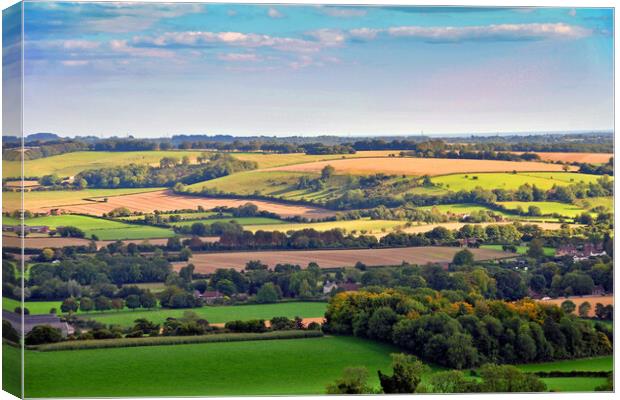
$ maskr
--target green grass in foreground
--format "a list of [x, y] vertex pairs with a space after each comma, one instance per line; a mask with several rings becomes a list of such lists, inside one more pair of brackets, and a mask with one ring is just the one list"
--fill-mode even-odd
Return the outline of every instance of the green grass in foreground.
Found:
[[17, 397], [21, 397], [21, 364], [20, 349], [4, 344], [2, 346], [2, 390], [6, 391]]
[[[73, 351], [40, 352], [26, 351], [26, 396], [32, 397], [166, 396], [317, 394], [324, 393], [325, 386], [341, 375], [343, 369], [348, 366], [363, 366], [368, 367], [372, 386], [378, 387], [375, 370], [389, 371], [390, 353], [400, 351], [393, 346], [352, 337], [327, 336], [320, 338], [195, 344], [182, 345], [100, 349]], [[612, 370], [612, 356], [571, 360], [539, 364], [519, 365], [520, 369], [529, 372], [559, 370]], [[543, 378], [551, 391], [591, 391], [604, 382], [604, 378]], [[18, 360], [19, 349], [3, 345], [5, 361]], [[433, 367], [427, 376], [442, 368]]]
[[600, 357], [586, 358], [569, 360], [565, 360], [542, 363], [523, 364], [517, 366], [522, 370], [528, 372], [557, 371], [609, 371], [613, 370], [613, 356], [602, 356]]
[[[84, 231], [87, 239], [95, 235], [101, 240], [108, 240], [165, 238], [174, 236], [174, 232], [168, 229], [150, 226], [129, 224], [118, 221], [114, 221], [100, 218], [80, 215], [61, 215], [57, 216], [49, 216], [30, 218], [24, 221], [25, 225], [30, 226], [48, 226], [53, 229], [63, 226], [71, 226], [76, 227]], [[2, 221], [3, 225], [15, 225], [20, 224], [18, 220], [14, 218], [3, 216]]]
[[232, 320], [269, 319], [278, 316], [285, 316], [291, 318], [298, 316], [304, 318], [323, 317], [328, 303], [316, 302], [287, 302], [283, 303], [256, 305], [220, 306], [208, 306], [191, 309], [165, 309], [137, 311], [125, 311], [84, 314], [84, 317], [92, 318], [106, 324], [117, 324], [123, 326], [132, 326], [134, 321], [139, 318], [144, 318], [157, 323], [162, 323], [168, 317], [182, 317], [184, 312], [191, 311], [212, 323], [224, 323]]
[[[351, 337], [332, 337], [318, 338], [182, 345], [51, 352], [26, 351], [26, 397], [179, 396], [314, 394], [324, 393], [326, 385], [341, 375], [343, 369], [348, 366], [365, 366], [370, 370], [371, 384], [378, 387], [377, 370], [389, 371], [390, 361], [389, 354], [398, 350], [392, 346]], [[19, 351], [4, 345], [5, 354]]]
[[[58, 312], [60, 312], [61, 301], [25, 301], [25, 307], [29, 310], [30, 314], [48, 314], [51, 308], [57, 308]], [[20, 302], [11, 298], [3, 297], [2, 300], [2, 309], [10, 311], [14, 311], [16, 307], [21, 307]]]
[[[556, 249], [551, 247], [545, 247], [543, 248], [545, 256], [554, 256], [556, 251]], [[480, 248], [490, 249], [495, 250], [502, 251], [502, 245], [481, 245]], [[527, 246], [516, 246], [517, 250], [517, 254], [522, 255], [522, 254], [526, 254], [528, 249]]]

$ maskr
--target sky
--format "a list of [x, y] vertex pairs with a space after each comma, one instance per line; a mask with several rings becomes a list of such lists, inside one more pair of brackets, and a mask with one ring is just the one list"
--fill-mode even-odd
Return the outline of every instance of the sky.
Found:
[[288, 135], [336, 134], [346, 136], [547, 131], [609, 130], [613, 129], [613, 11], [609, 9], [563, 8], [480, 8], [297, 6], [268, 5], [26, 2], [24, 8], [24, 133], [51, 132], [68, 136], [78, 135], [159, 137], [177, 134]]

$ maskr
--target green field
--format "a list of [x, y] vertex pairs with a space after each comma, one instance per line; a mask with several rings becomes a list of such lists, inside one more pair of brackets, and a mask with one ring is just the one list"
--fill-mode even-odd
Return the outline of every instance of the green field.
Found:
[[581, 207], [588, 210], [597, 207], [601, 206], [607, 208], [610, 212], [614, 212], [614, 201], [613, 197], [610, 196], [606, 197], [597, 197], [582, 199], [577, 200], [577, 204]]
[[[490, 249], [495, 250], [501, 251], [503, 250], [502, 245], [481, 245], [480, 248]], [[556, 251], [556, 249], [551, 247], [544, 247], [543, 250], [545, 255], [548, 256], [554, 256]], [[522, 254], [526, 254], [528, 249], [527, 246], [516, 246], [517, 250], [517, 254], [522, 255]]]
[[[62, 302], [58, 301], [26, 301], [25, 306], [31, 314], [48, 314], [51, 308], [56, 308], [60, 314], [60, 306]], [[14, 311], [16, 307], [21, 307], [21, 303], [19, 301], [5, 297], [2, 297], [2, 309], [10, 311]]]
[[[58, 216], [49, 216], [30, 218], [24, 221], [25, 225], [30, 226], [48, 226], [53, 229], [63, 226], [71, 226], [76, 227], [82, 230], [88, 239], [94, 234], [101, 240], [109, 240], [166, 238], [174, 236], [174, 232], [168, 229], [157, 227], [142, 225], [136, 225], [94, 217], [78, 215], [60, 215]], [[19, 225], [19, 220], [9, 217], [3, 216], [2, 225]]]
[[260, 225], [268, 225], [281, 224], [282, 222], [281, 220], [273, 218], [259, 217], [244, 217], [236, 218], [230, 217], [228, 218], [218, 218], [191, 220], [175, 222], [169, 222], [168, 224], [178, 227], [183, 226], [190, 226], [196, 223], [202, 223], [208, 225], [210, 225], [216, 222], [227, 222], [234, 221], [241, 225], [245, 226]]
[[[318, 338], [181, 345], [47, 352], [26, 351], [26, 397], [190, 396], [306, 394], [323, 394], [326, 385], [341, 375], [343, 369], [348, 366], [366, 366], [369, 370], [372, 384], [378, 387], [377, 370], [389, 371], [390, 359], [389, 354], [397, 351], [393, 346], [350, 337], [331, 337]], [[15, 358], [18, 350], [4, 345], [5, 357]]]
[[520, 207], [522, 210], [527, 211], [529, 206], [534, 206], [539, 207], [543, 215], [558, 214], [571, 218], [575, 217], [586, 211], [581, 207], [571, 204], [547, 201], [537, 202], [530, 202], [511, 201], [507, 202], [498, 202], [497, 204], [501, 205], [511, 210], [515, 210]]
[[[370, 370], [370, 384], [378, 388], [376, 370], [389, 371], [390, 353], [400, 351], [393, 346], [351, 337], [327, 336], [320, 338], [218, 343], [45, 352], [26, 351], [26, 396], [32, 397], [174, 396], [324, 394], [325, 386], [340, 376], [344, 368], [350, 366], [365, 366]], [[612, 356], [589, 359], [571, 360], [540, 364], [518, 365], [520, 369], [528, 372], [543, 371], [606, 371], [612, 369]], [[590, 391], [605, 382], [605, 378], [543, 378], [551, 391]], [[4, 360], [8, 363], [18, 362], [19, 349], [3, 345]], [[17, 380], [5, 373], [8, 388], [14, 387]], [[432, 366], [430, 373], [441, 369]]]
[[543, 363], [538, 363], [518, 365], [519, 368], [527, 372], [552, 371], [609, 371], [613, 370], [613, 356], [601, 356], [603, 357], [584, 358], [580, 359], [556, 361]]
[[536, 185], [539, 189], [547, 190], [551, 188], [555, 185], [568, 185], [580, 182], [588, 183], [594, 182], [602, 176], [597, 175], [583, 174], [565, 172], [521, 172], [516, 174], [506, 173], [480, 173], [456, 174], [433, 177], [431, 182], [451, 191], [467, 190], [471, 190], [478, 186], [491, 189], [499, 189], [514, 190], [525, 184]]
[[94, 319], [106, 324], [115, 324], [123, 326], [132, 326], [134, 321], [139, 318], [144, 318], [157, 323], [162, 323], [168, 317], [182, 317], [185, 311], [191, 311], [212, 323], [224, 323], [232, 320], [269, 319], [278, 316], [310, 318], [324, 316], [327, 303], [317, 302], [287, 302], [283, 303], [256, 305], [222, 306], [208, 306], [191, 309], [165, 309], [134, 311], [127, 310], [123, 311], [85, 314], [82, 316]]
[[[174, 157], [181, 158], [187, 154], [193, 162], [202, 152], [200, 151], [170, 150], [172, 151], [140, 151], [118, 152], [90, 151], [68, 153], [34, 160], [25, 161], [24, 166], [24, 176], [29, 177], [35, 176], [39, 177], [45, 175], [52, 174], [56, 174], [62, 177], [72, 176], [82, 171], [89, 169], [93, 169], [122, 166], [132, 164], [142, 164], [157, 165], [162, 158], [167, 157]], [[4, 177], [20, 177], [20, 163], [17, 161], [3, 161]]]

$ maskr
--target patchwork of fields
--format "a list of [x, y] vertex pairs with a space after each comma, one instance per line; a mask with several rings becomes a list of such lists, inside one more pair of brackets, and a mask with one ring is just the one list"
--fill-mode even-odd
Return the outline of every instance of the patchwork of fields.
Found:
[[[414, 175], [418, 176], [429, 175], [433, 176], [466, 172], [497, 172], [528, 171], [532, 172], [549, 171], [562, 171], [562, 165], [537, 162], [519, 162], [488, 160], [451, 159], [433, 158], [416, 158], [404, 157], [402, 158], [375, 158], [338, 160], [317, 162], [278, 167], [267, 169], [269, 171], [286, 171], [319, 173], [325, 166], [330, 165], [335, 168], [336, 173], [345, 173], [362, 175], [378, 173]], [[571, 166], [570, 170], [577, 170]]]

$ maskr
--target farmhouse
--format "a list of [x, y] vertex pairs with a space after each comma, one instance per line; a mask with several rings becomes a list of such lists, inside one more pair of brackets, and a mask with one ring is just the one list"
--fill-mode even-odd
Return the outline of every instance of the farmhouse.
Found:
[[[53, 314], [46, 314], [30, 315], [28, 314], [24, 316], [24, 334], [27, 335], [35, 326], [44, 325], [48, 325], [54, 328], [59, 329], [63, 336], [75, 333], [73, 327], [67, 323], [61, 321], [59, 317]], [[20, 314], [4, 310], [2, 310], [2, 318], [7, 321], [18, 331], [20, 331], [22, 322]]]
[[337, 290], [342, 291], [355, 291], [359, 290], [359, 285], [355, 283], [342, 283], [338, 284], [335, 282], [333, 282], [328, 281], [324, 284], [323, 289], [323, 294], [327, 295], [333, 293], [331, 292]]
[[578, 261], [587, 259], [590, 257], [595, 257], [599, 256], [606, 255], [606, 253], [603, 249], [601, 244], [587, 243], [582, 246], [581, 249], [576, 246], [571, 244], [565, 245], [558, 247], [556, 252], [556, 256], [560, 257], [567, 256], [572, 256], [574, 261]]
[[194, 295], [196, 298], [200, 298], [204, 300], [206, 304], [212, 304], [218, 300], [222, 299], [224, 296], [221, 292], [217, 291], [206, 291], [202, 293], [201, 294], [198, 290], [194, 290]]

